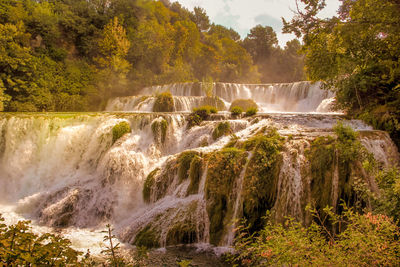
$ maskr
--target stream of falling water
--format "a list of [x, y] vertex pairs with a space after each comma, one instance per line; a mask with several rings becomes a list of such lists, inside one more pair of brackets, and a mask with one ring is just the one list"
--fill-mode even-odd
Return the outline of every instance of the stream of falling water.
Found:
[[233, 216], [232, 217], [232, 222], [228, 228], [226, 245], [228, 246], [232, 246], [234, 241], [235, 236], [235, 232], [234, 229], [235, 229], [237, 225], [237, 221], [239, 218], [238, 214], [239, 214], [240, 205], [241, 201], [241, 197], [243, 186], [243, 182], [246, 171], [251, 158], [253, 154], [253, 152], [249, 152], [246, 163], [237, 181], [237, 186], [236, 191], [235, 189], [237, 195], [235, 200]]
[[[248, 118], [232, 119], [228, 113], [217, 114], [198, 126], [187, 129], [187, 113], [151, 113], [154, 98], [133, 96], [125, 99], [118, 98], [110, 101], [107, 109], [114, 112], [86, 113], [26, 113], [0, 114], [0, 210], [9, 225], [23, 218], [33, 220], [34, 231], [41, 232], [56, 230], [71, 239], [75, 247], [85, 252], [89, 247], [93, 254], [101, 251], [102, 236], [100, 232], [108, 221], [112, 223], [119, 238], [127, 244], [133, 244], [138, 234], [149, 226], [158, 236], [159, 246], [169, 246], [172, 229], [183, 225], [195, 230], [184, 237], [190, 243], [197, 243], [201, 246], [210, 246], [210, 225], [205, 194], [207, 181], [208, 164], [205, 160], [197, 194], [188, 195], [189, 180], [180, 183], [176, 169], [178, 155], [184, 151], [192, 150], [204, 155], [223, 148], [231, 139], [229, 135], [214, 140], [211, 134], [220, 121], [228, 121], [238, 140], [243, 141], [266, 127], [275, 127], [282, 136], [295, 138], [286, 142], [283, 157], [284, 161], [279, 180], [278, 199], [274, 207], [284, 215], [292, 215], [301, 218], [301, 203], [309, 177], [305, 170], [309, 166], [305, 156], [305, 150], [316, 137], [332, 133], [332, 127], [342, 116], [330, 113], [313, 114], [325, 109], [333, 94], [320, 89], [318, 84], [304, 83], [265, 85], [214, 84], [214, 93], [223, 100], [227, 107], [236, 98], [253, 98], [265, 112], [273, 112]], [[386, 133], [376, 131], [359, 121], [354, 120], [346, 123], [359, 132], [362, 143], [385, 166], [398, 159], [398, 151]], [[193, 84], [177, 84], [160, 87], [145, 88], [140, 94], [149, 95], [169, 89], [182, 103], [175, 108], [187, 111], [200, 104], [205, 94]], [[167, 182], [159, 183], [148, 204], [144, 201], [142, 191], [147, 176], [157, 168], [168, 178]], [[239, 218], [241, 211], [241, 193], [248, 160], [236, 184], [233, 218]], [[113, 143], [112, 128], [123, 120], [131, 125], [131, 131]], [[167, 125], [165, 142], [155, 135], [153, 124], [165, 121]], [[230, 246], [234, 239], [233, 224], [227, 232], [220, 246]]]

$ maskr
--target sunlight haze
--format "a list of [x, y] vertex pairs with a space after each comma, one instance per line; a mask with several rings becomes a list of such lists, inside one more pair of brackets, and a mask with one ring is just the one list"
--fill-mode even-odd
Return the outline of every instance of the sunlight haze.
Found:
[[[284, 46], [286, 42], [294, 38], [294, 35], [290, 34], [282, 34], [282, 23], [281, 16], [290, 21], [296, 6], [294, 0], [253, 0], [249, 1], [237, 0], [181, 0], [177, 1], [190, 10], [197, 6], [204, 8], [209, 16], [211, 21], [217, 24], [220, 24], [227, 27], [231, 27], [239, 33], [244, 39], [252, 28], [259, 24], [273, 27], [277, 34], [280, 46]], [[335, 15], [339, 5], [339, 0], [327, 0], [327, 6], [321, 14], [324, 17], [329, 17]]]

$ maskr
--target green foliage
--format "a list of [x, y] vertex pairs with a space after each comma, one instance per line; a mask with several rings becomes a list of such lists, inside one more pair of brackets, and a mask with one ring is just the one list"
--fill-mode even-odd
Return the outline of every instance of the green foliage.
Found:
[[235, 148], [226, 148], [222, 150], [214, 153], [209, 157], [208, 170], [205, 188], [205, 194], [207, 202], [207, 211], [210, 222], [210, 242], [217, 246], [220, 242], [226, 225], [231, 222], [233, 211], [234, 194], [232, 192], [234, 187], [235, 181], [240, 174], [246, 162], [246, 152]]
[[400, 172], [398, 168], [393, 167], [386, 170], [379, 171], [376, 177], [376, 180], [380, 189], [380, 194], [378, 197], [374, 197], [373, 202], [374, 211], [378, 213], [386, 214], [388, 216], [394, 218], [395, 222], [400, 223]]
[[150, 202], [151, 198], [152, 189], [155, 183], [155, 176], [159, 173], [160, 169], [158, 168], [154, 170], [147, 176], [143, 186], [143, 190], [142, 192], [144, 201], [148, 203]]
[[300, 12], [289, 22], [284, 21], [284, 32], [295, 32], [299, 37], [303, 35], [304, 45], [302, 51], [305, 56], [305, 61], [308, 77], [314, 81], [321, 80], [326, 83], [326, 87], [335, 90], [338, 106], [354, 115], [358, 115], [379, 129], [387, 130], [399, 145], [400, 114], [398, 110], [400, 99], [399, 83], [400, 77], [399, 53], [400, 43], [400, 30], [397, 26], [400, 22], [400, 13], [397, 1], [376, 1], [372, 0], [342, 1], [337, 16], [323, 20], [318, 18], [318, 14], [325, 6], [325, 1], [304, 0], [305, 10]]
[[200, 125], [202, 121], [203, 121], [209, 118], [210, 114], [214, 113], [213, 114], [218, 112], [216, 108], [212, 106], [204, 106], [197, 108], [193, 109], [193, 112], [189, 115], [188, 120], [188, 128], [190, 128], [197, 125]]
[[242, 114], [243, 113], [243, 109], [242, 108], [237, 106], [234, 106], [230, 108], [230, 109], [232, 116], [238, 116]]
[[258, 111], [258, 108], [251, 107], [246, 110], [246, 114], [244, 114], [248, 117], [256, 115]]
[[47, 233], [40, 235], [33, 234], [29, 225], [30, 221], [20, 221], [13, 225], [7, 226], [1, 222], [5, 220], [0, 215], [0, 264], [6, 266], [38, 266], [36, 265], [56, 266], [78, 265], [79, 261], [78, 256], [82, 254], [71, 247], [71, 242], [57, 235]]
[[[267, 225], [256, 235], [248, 235], [248, 227], [244, 226], [239, 227], [235, 246], [236, 254], [230, 256], [232, 262], [244, 266], [277, 266], [286, 265], [313, 266], [341, 266], [345, 265], [356, 266], [366, 266], [377, 265], [392, 266], [398, 264], [399, 250], [399, 241], [397, 237], [400, 229], [387, 217], [383, 215], [373, 215], [369, 213], [362, 215], [344, 207], [344, 213], [339, 216], [333, 213], [331, 208], [324, 208], [326, 216], [322, 218], [316, 210], [311, 210], [312, 214], [320, 219], [319, 224], [313, 223], [307, 228], [289, 217], [284, 224], [274, 224], [267, 216]], [[328, 230], [324, 223], [329, 222], [347, 227], [336, 235]]]
[[124, 121], [115, 125], [112, 129], [112, 143], [114, 143], [120, 138], [124, 135], [131, 132], [131, 128], [129, 123], [125, 121]]
[[214, 140], [216, 140], [221, 137], [224, 136], [231, 134], [232, 132], [231, 126], [229, 122], [220, 122], [215, 128], [213, 131], [212, 136]]
[[180, 182], [181, 182], [189, 177], [189, 172], [191, 165], [191, 164], [196, 158], [199, 154], [198, 152], [192, 151], [185, 151], [179, 155], [177, 159], [178, 171], [178, 177]]
[[106, 224], [107, 230], [101, 232], [106, 234], [103, 239], [103, 242], [107, 242], [106, 249], [100, 252], [106, 256], [106, 262], [112, 266], [123, 266], [127, 264], [121, 255], [119, 243], [115, 244], [113, 244], [113, 240], [115, 242], [116, 237], [112, 233], [113, 229], [112, 229], [110, 224]]
[[253, 108], [258, 109], [258, 105], [256, 104], [254, 100], [250, 99], [235, 99], [231, 104], [230, 110], [231, 112], [234, 107], [238, 107], [242, 108], [242, 110], [246, 111], [251, 108]]
[[287, 42], [283, 50], [278, 45], [278, 40], [275, 32], [272, 27], [257, 25], [250, 30], [250, 32], [244, 40], [243, 45], [250, 54], [260, 73], [260, 79], [262, 83], [281, 82], [290, 82], [304, 80], [303, 61], [303, 56], [299, 55], [298, 52], [302, 47], [300, 43], [297, 39]]

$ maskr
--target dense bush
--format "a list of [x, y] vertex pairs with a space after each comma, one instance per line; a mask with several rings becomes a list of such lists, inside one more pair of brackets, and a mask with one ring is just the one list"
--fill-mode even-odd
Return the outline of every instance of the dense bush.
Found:
[[236, 107], [233, 107], [230, 109], [232, 116], [238, 116], [242, 114], [243, 113], [243, 109], [240, 107], [234, 106]]
[[[314, 222], [307, 228], [293, 219], [288, 218], [284, 224], [274, 223], [267, 216], [267, 225], [256, 235], [249, 235], [245, 224], [238, 228], [237, 238], [234, 246], [236, 253], [229, 256], [231, 262], [243, 266], [289, 266], [293, 265], [304, 266], [396, 266], [400, 255], [399, 229], [390, 218], [384, 215], [360, 214], [344, 207], [344, 212], [339, 216], [333, 213], [331, 208], [324, 208], [326, 216], [322, 217], [316, 210], [310, 210], [317, 219], [318, 223]], [[341, 226], [343, 230], [338, 233], [329, 231], [325, 224], [327, 222]]]
[[193, 109], [193, 112], [189, 115], [188, 120], [188, 128], [190, 128], [197, 125], [200, 125], [202, 121], [203, 121], [209, 118], [210, 114], [214, 114], [218, 112], [218, 111], [215, 107], [211, 106], [204, 106], [197, 108]]
[[246, 110], [246, 114], [244, 114], [248, 117], [256, 115], [258, 111], [258, 108], [249, 108]]

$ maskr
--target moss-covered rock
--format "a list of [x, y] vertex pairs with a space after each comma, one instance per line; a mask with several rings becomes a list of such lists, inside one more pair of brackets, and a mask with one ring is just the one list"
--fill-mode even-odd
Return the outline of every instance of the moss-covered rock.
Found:
[[154, 140], [157, 144], [162, 144], [165, 142], [167, 133], [168, 125], [168, 124], [167, 120], [163, 119], [159, 120], [155, 120], [152, 124], [151, 126], [153, 134]]
[[167, 246], [183, 244], [189, 244], [196, 243], [197, 241], [197, 237], [196, 226], [193, 221], [182, 221], [184, 222], [179, 222], [171, 226], [168, 230], [166, 240], [166, 244]]
[[283, 143], [284, 139], [277, 132], [273, 130], [264, 135], [258, 135], [245, 142], [244, 147], [253, 153], [246, 170], [243, 185], [242, 195], [243, 205], [243, 215], [251, 226], [252, 231], [260, 230], [263, 226], [262, 221], [262, 217], [265, 215], [266, 211], [271, 209], [275, 203], [277, 195], [279, 176], [282, 163], [282, 157], [280, 153], [283, 148]]
[[156, 99], [153, 108], [153, 112], [173, 112], [174, 110], [174, 101], [173, 97], [171, 93], [167, 91], [168, 92], [161, 93], [157, 95], [156, 94]]
[[124, 135], [131, 132], [131, 128], [129, 123], [125, 121], [124, 121], [115, 125], [112, 129], [112, 138], [113, 136], [112, 142], [113, 144], [120, 138]]
[[177, 159], [178, 173], [178, 177], [180, 182], [181, 182], [189, 177], [189, 171], [191, 164], [191, 163], [194, 158], [195, 157], [199, 155], [199, 153], [195, 151], [185, 151], [179, 155]]
[[149, 248], [155, 248], [160, 247], [160, 243], [159, 241], [160, 237], [158, 233], [148, 225], [137, 234], [135, 238], [134, 245]]
[[187, 195], [196, 194], [198, 193], [199, 188], [199, 184], [201, 179], [203, 168], [203, 160], [202, 158], [198, 156], [194, 156], [191, 161], [189, 171], [189, 176], [190, 182], [189, 186], [187, 190]]
[[224, 136], [228, 135], [231, 133], [232, 133], [231, 127], [229, 122], [220, 122], [215, 128], [213, 131], [212, 136], [214, 140], [216, 140], [221, 137]]
[[229, 110], [232, 111], [233, 107], [238, 107], [242, 108], [242, 110], [246, 111], [251, 108], [259, 109], [258, 108], [258, 106], [254, 100], [250, 99], [237, 99], [232, 102]]
[[215, 245], [219, 245], [227, 225], [231, 222], [233, 213], [233, 206], [235, 194], [233, 194], [234, 185], [236, 180], [239, 176], [246, 162], [247, 153], [245, 151], [234, 148], [227, 148], [214, 153], [210, 156], [208, 166], [208, 171], [205, 188], [205, 193], [207, 204], [207, 211], [210, 222], [210, 242]]
[[226, 108], [224, 101], [223, 103], [222, 99], [217, 96], [205, 96], [201, 102], [201, 105], [204, 106], [210, 106], [216, 108], [216, 109], [221, 111], [222, 110], [226, 110], [227, 106]]
[[149, 203], [150, 201], [151, 196], [154, 184], [155, 184], [155, 176], [159, 173], [160, 169], [158, 168], [154, 170], [147, 176], [147, 177], [144, 184], [142, 194], [143, 192], [143, 198], [145, 202]]

